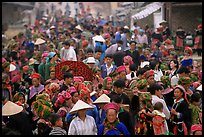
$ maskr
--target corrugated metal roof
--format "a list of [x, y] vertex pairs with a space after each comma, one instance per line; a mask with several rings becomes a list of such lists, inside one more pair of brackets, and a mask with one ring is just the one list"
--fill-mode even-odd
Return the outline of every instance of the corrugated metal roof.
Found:
[[32, 3], [29, 2], [3, 2], [3, 4], [10, 4], [22, 6], [33, 8], [34, 6], [30, 4]]

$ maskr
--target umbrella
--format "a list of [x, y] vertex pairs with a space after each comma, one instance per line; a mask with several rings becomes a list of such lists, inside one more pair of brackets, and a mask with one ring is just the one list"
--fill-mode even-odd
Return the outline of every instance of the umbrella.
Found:
[[92, 81], [93, 75], [93, 73], [91, 69], [87, 65], [80, 61], [66, 61], [62, 62], [56, 65], [56, 75], [57, 79], [62, 80], [63, 78], [63, 72], [64, 72], [70, 69], [73, 70], [73, 75], [76, 76], [81, 76], [83, 77], [85, 81]]
[[92, 38], [90, 37], [94, 36], [89, 32], [83, 31], [85, 32], [83, 32], [80, 34], [86, 37], [86, 39]]

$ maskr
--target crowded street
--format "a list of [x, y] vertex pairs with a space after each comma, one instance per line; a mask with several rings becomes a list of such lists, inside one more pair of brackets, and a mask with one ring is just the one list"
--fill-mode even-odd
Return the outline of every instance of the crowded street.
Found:
[[2, 127], [2, 135], [202, 135], [202, 3], [195, 2], [80, 2], [2, 2]]

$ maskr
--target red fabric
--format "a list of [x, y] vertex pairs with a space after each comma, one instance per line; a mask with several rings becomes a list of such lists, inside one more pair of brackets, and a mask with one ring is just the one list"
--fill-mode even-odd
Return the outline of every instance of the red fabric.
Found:
[[[184, 122], [182, 124], [184, 132], [184, 135], [188, 135], [187, 127], [186, 126]], [[178, 128], [176, 124], [173, 129], [173, 131], [174, 135], [178, 135], [178, 129], [176, 128]]]
[[88, 46], [88, 41], [87, 40], [83, 40], [82, 43], [82, 47], [84, 47]]
[[29, 70], [29, 66], [24, 66], [23, 69], [24, 72]]
[[192, 48], [188, 47], [185, 47], [185, 52], [189, 53], [191, 56], [193, 53], [193, 52]]
[[202, 131], [202, 124], [194, 124], [196, 125], [192, 125], [191, 128], [191, 132], [200, 131]]
[[155, 118], [154, 116], [152, 120], [153, 122], [154, 135], [158, 135], [163, 134], [167, 132], [167, 129], [165, 127], [164, 120], [165, 119], [160, 116], [155, 116]]
[[40, 74], [38, 73], [33, 73], [31, 76], [32, 80], [34, 78], [40, 79]]
[[183, 42], [184, 40], [179, 38], [177, 35], [176, 40], [176, 47], [183, 47]]
[[19, 75], [17, 75], [15, 76], [11, 79], [12, 84], [13, 83], [15, 83], [19, 80], [21, 80], [21, 76]]
[[163, 42], [165, 42], [165, 44], [171, 45], [172, 44], [172, 40], [168, 39], [167, 39]]
[[118, 74], [119, 73], [123, 71], [126, 71], [126, 68], [123, 66], [119, 66], [117, 69]]

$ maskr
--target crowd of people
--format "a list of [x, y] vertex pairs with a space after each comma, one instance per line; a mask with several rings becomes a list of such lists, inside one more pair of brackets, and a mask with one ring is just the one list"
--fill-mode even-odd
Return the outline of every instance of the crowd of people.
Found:
[[[2, 131], [4, 135], [202, 135], [202, 61], [192, 59], [193, 52], [197, 52], [201, 57], [202, 41], [202, 25], [198, 25], [195, 37], [190, 45], [187, 36], [183, 29], [180, 26], [174, 35], [168, 27], [168, 23], [164, 19], [160, 24], [160, 26], [153, 31], [147, 25], [143, 29], [135, 22], [132, 30], [127, 26], [114, 26], [114, 22], [108, 21], [101, 26], [100, 19], [92, 19], [90, 20], [81, 18], [77, 20], [71, 17], [61, 16], [50, 22], [50, 17], [46, 16], [39, 20], [37, 19], [34, 26], [24, 25], [26, 32], [21, 32], [11, 39], [7, 39], [2, 35], [3, 40], [2, 61]], [[56, 71], [56, 66], [65, 61], [82, 62], [88, 66], [92, 71], [92, 81], [86, 79], [82, 76], [75, 75], [75, 71], [69, 67], [64, 70], [62, 74]], [[63, 79], [58, 79], [58, 75], [62, 75]]]

